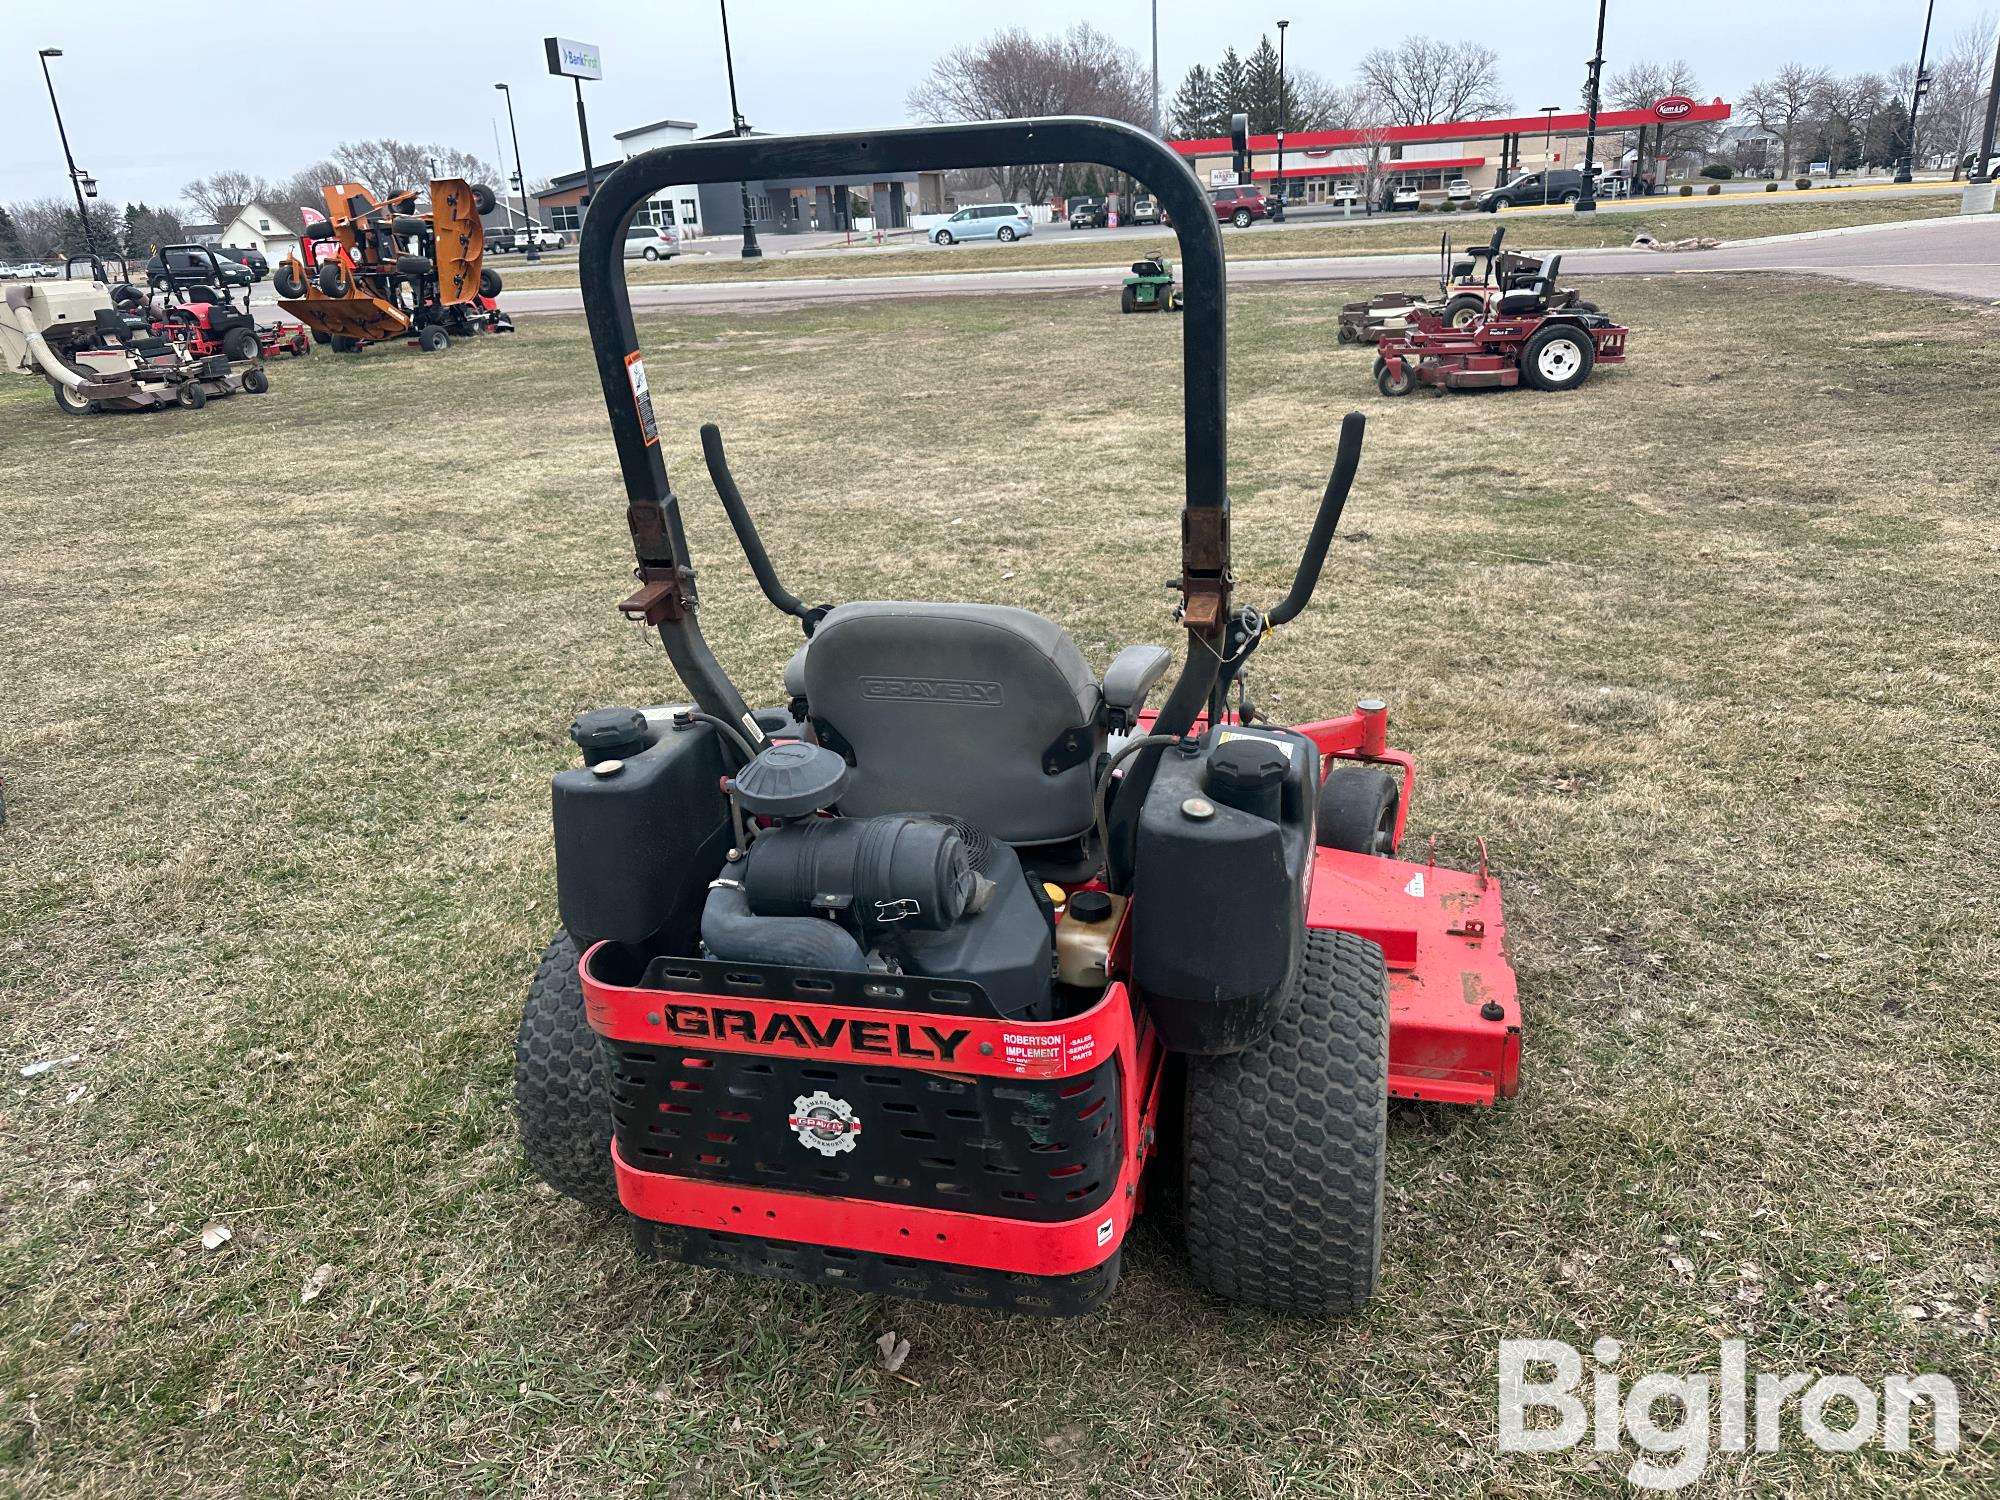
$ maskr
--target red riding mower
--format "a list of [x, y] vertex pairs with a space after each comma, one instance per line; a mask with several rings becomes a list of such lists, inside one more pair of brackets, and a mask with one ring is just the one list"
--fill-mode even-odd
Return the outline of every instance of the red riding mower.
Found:
[[[1494, 298], [1513, 288], [1529, 284], [1542, 274], [1545, 264], [1539, 258], [1500, 251], [1506, 228], [1496, 226], [1488, 245], [1468, 247], [1462, 258], [1453, 259], [1449, 232], [1441, 237], [1439, 272], [1436, 294], [1387, 293], [1369, 300], [1345, 304], [1339, 313], [1338, 343], [1378, 343], [1383, 337], [1399, 336], [1413, 328], [1419, 312], [1439, 318], [1447, 328], [1463, 328], [1490, 310]], [[1566, 303], [1586, 312], [1598, 311], [1594, 305], [1577, 301], [1577, 293], [1570, 291], [1559, 294]]]
[[[620, 610], [656, 629], [692, 703], [590, 710], [570, 726], [584, 763], [552, 779], [559, 929], [529, 990], [518, 1037], [515, 1094], [526, 1159], [559, 1192], [629, 1216], [642, 1250], [684, 1262], [902, 1296], [1045, 1314], [1084, 1313], [1111, 1293], [1128, 1229], [1165, 1172], [1177, 1175], [1187, 1249], [1198, 1281], [1230, 1300], [1312, 1315], [1358, 1309], [1374, 1292], [1381, 1245], [1388, 1097], [1488, 1106], [1515, 1093], [1522, 1028], [1494, 878], [1399, 857], [1416, 771], [1388, 745], [1384, 704], [1292, 728], [1264, 721], [1243, 690], [1251, 655], [1309, 603], [1362, 452], [1363, 417], [1353, 413], [1288, 595], [1268, 610], [1233, 599], [1225, 444], [1225, 273], [1221, 233], [1187, 164], [1151, 135], [1115, 122], [1071, 118], [677, 144], [626, 161], [602, 185], [581, 241], [582, 295], [626, 491], [638, 586]], [[704, 642], [692, 560], [623, 280], [622, 226], [663, 185], [1082, 160], [1132, 174], [1172, 212], [1188, 291], [1183, 332], [1186, 482], [1178, 620], [1188, 636], [1181, 670], [1155, 712], [1145, 706], [1171, 659], [1160, 645], [1127, 646], [1100, 675], [1060, 625], [1010, 604], [881, 602], [808, 606], [781, 584], [710, 425], [701, 430], [708, 471], [761, 590], [807, 637], [785, 670], [788, 704], [752, 709]]]
[[1525, 380], [1532, 388], [1553, 393], [1580, 386], [1597, 364], [1624, 364], [1628, 330], [1556, 286], [1561, 257], [1556, 255], [1534, 279], [1498, 294], [1487, 313], [1454, 330], [1426, 311], [1418, 313], [1410, 331], [1382, 339], [1373, 371], [1383, 396], [1406, 396], [1420, 383], [1441, 391], [1515, 387]]
[[218, 259], [210, 246], [189, 243], [165, 246], [157, 253], [160, 269], [149, 269], [148, 280], [163, 305], [148, 305], [156, 332], [184, 341], [192, 352], [203, 357], [219, 354], [239, 363], [285, 352], [298, 357], [311, 350], [305, 327], [277, 322], [258, 324], [251, 312], [247, 286], [240, 307], [232, 299]]
[[498, 273], [483, 266], [484, 233], [481, 215], [491, 211], [496, 199], [489, 188], [459, 179], [437, 179], [430, 184], [428, 211], [417, 211], [417, 193], [410, 189], [378, 202], [362, 184], [346, 183], [322, 187], [328, 218], [306, 227], [299, 257], [288, 257], [272, 271], [279, 302], [336, 352], [350, 352], [368, 344], [401, 338], [427, 351], [445, 350], [453, 336], [469, 337], [483, 331], [512, 332], [514, 325], [495, 300], [503, 287]]

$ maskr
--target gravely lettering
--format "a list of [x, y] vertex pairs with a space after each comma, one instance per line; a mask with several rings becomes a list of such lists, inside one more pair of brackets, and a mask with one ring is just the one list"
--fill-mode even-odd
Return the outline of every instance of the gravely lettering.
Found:
[[827, 1051], [845, 1045], [851, 1050], [871, 1055], [949, 1062], [971, 1033], [965, 1028], [941, 1028], [923, 1023], [890, 1023], [869, 1019], [827, 1018], [824, 1022], [808, 1015], [774, 1010], [760, 1022], [756, 1014], [742, 1009], [681, 1003], [662, 1007], [665, 1026], [678, 1037], [739, 1040], [773, 1048], [788, 1048], [804, 1051]]

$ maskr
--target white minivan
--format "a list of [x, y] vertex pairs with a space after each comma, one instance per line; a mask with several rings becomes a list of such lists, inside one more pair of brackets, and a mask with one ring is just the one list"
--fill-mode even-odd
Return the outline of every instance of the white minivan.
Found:
[[639, 258], [649, 261], [669, 259], [679, 253], [679, 234], [676, 226], [635, 223], [627, 227], [623, 254], [626, 259]]

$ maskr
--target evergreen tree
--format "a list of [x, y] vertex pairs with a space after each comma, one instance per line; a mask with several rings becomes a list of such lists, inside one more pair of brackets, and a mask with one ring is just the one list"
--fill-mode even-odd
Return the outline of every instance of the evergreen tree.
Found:
[[5, 205], [0, 205], [0, 260], [11, 263], [23, 261], [29, 258], [26, 250], [20, 238], [18, 228]]
[[1213, 134], [1224, 135], [1228, 133], [1230, 118], [1234, 113], [1248, 109], [1248, 84], [1247, 71], [1234, 46], [1227, 48], [1214, 74], [1214, 79], [1219, 127]]
[[[118, 254], [123, 241], [123, 226], [118, 211], [109, 204], [97, 204], [90, 207], [90, 228], [98, 254]], [[90, 248], [83, 230], [83, 222], [73, 208], [63, 211], [59, 248], [62, 254], [68, 256], [86, 254]]]
[[125, 233], [121, 249], [129, 257], [149, 252], [149, 247], [139, 242], [139, 238], [145, 216], [150, 212], [142, 202], [126, 204], [124, 211]]
[[1244, 69], [1244, 101], [1241, 106], [1249, 114], [1249, 129], [1254, 134], [1268, 134], [1275, 131], [1279, 122], [1279, 88], [1280, 74], [1278, 54], [1267, 36], [1261, 36], [1257, 47], [1250, 56]]
[[1220, 133], [1215, 127], [1220, 110], [1213, 77], [1203, 65], [1195, 64], [1187, 73], [1169, 108], [1169, 130], [1174, 138], [1182, 140], [1211, 138]]

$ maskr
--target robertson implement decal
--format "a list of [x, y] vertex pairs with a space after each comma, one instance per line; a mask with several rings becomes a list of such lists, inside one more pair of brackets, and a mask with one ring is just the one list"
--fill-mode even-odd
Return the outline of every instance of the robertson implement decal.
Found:
[[749, 1010], [686, 1003], [665, 1005], [660, 1013], [666, 1028], [680, 1037], [734, 1039], [769, 1046], [788, 1046], [806, 1052], [846, 1049], [859, 1053], [923, 1061], [950, 1062], [970, 1034], [967, 1029], [913, 1022], [899, 1023], [836, 1016], [822, 1020], [806, 1015], [774, 1010], [761, 1019]]

